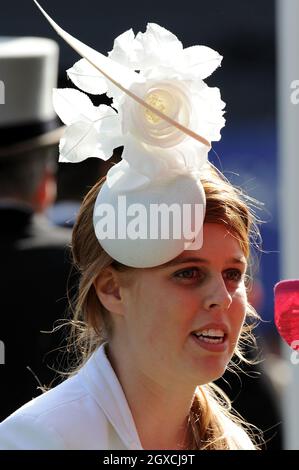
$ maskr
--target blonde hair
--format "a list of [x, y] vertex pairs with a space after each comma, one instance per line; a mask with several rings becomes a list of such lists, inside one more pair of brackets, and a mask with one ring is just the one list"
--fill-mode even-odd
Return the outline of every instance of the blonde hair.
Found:
[[[103, 342], [108, 341], [112, 334], [112, 321], [109, 313], [100, 302], [94, 287], [94, 281], [101, 271], [111, 264], [117, 269], [122, 270], [131, 269], [116, 262], [103, 250], [96, 237], [93, 226], [93, 211], [96, 198], [105, 178], [95, 184], [86, 196], [83, 202], [73, 231], [72, 244], [72, 251], [74, 263], [81, 276], [73, 313], [71, 338], [72, 350], [76, 357], [72, 373], [81, 368], [91, 355]], [[253, 436], [250, 425], [244, 422], [232, 409], [230, 400], [221, 389], [212, 383], [196, 387], [188, 419], [186, 448], [192, 450], [199, 449], [204, 450], [242, 448], [242, 440], [246, 439], [250, 443], [244, 429]], [[246, 258], [250, 258], [250, 244], [256, 244], [258, 237], [258, 231], [253, 213], [240, 190], [231, 185], [215, 168], [211, 164], [201, 177], [206, 196], [206, 209], [205, 222], [224, 224], [238, 240]], [[255, 325], [253, 321], [259, 318], [254, 309], [248, 304], [246, 320], [243, 327], [235, 353], [239, 361], [251, 362], [244, 357], [242, 348], [245, 344], [254, 343], [252, 330]], [[233, 436], [228, 434], [228, 428], [234, 428]]]

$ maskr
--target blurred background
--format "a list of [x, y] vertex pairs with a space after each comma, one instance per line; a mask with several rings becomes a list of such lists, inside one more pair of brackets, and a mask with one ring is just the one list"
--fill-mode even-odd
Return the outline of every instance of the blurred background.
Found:
[[[257, 334], [266, 359], [263, 365], [275, 391], [279, 409], [281, 388], [284, 378], [284, 368], [280, 361], [280, 339], [274, 324], [273, 286], [280, 279], [278, 213], [278, 163], [276, 77], [276, 9], [274, 0], [252, 0], [248, 1], [230, 0], [223, 2], [217, 0], [176, 2], [169, 0], [152, 0], [141, 4], [140, 0], [104, 2], [89, 0], [82, 2], [68, 2], [64, 0], [42, 0], [41, 4], [60, 26], [85, 43], [104, 53], [112, 50], [114, 38], [131, 27], [135, 32], [144, 31], [148, 22], [156, 22], [176, 34], [185, 47], [197, 44], [207, 45], [217, 50], [224, 58], [221, 67], [206, 81], [209, 85], [219, 87], [226, 106], [226, 125], [222, 132], [222, 138], [219, 143], [215, 143], [209, 157], [233, 183], [243, 188], [252, 197], [263, 203], [263, 209], [256, 211], [259, 218], [266, 222], [261, 227], [264, 251], [258, 255], [260, 262], [254, 266], [254, 284], [251, 299], [263, 319]], [[60, 47], [59, 78], [59, 87], [73, 86], [66, 78], [66, 69], [72, 66], [79, 58], [54, 32], [31, 1], [11, 0], [7, 2], [1, 1], [0, 36], [42, 36], [51, 38], [58, 42]], [[67, 190], [65, 166], [60, 164], [58, 172], [58, 196]], [[85, 183], [86, 190], [93, 182], [91, 177], [90, 183]], [[106, 102], [103, 96], [98, 102]]]

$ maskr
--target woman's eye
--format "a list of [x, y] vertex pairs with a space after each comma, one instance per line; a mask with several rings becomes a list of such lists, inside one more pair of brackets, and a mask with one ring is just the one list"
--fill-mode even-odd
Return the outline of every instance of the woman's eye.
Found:
[[239, 282], [241, 281], [243, 276], [241, 271], [237, 269], [232, 269], [225, 271], [225, 276], [226, 280], [238, 283]]
[[[205, 274], [201, 270], [196, 267], [191, 268], [187, 268], [175, 273], [173, 276], [174, 278], [187, 281], [194, 281], [198, 282], [203, 280]], [[229, 269], [224, 272], [223, 276], [225, 281], [231, 283], [235, 285], [240, 283], [243, 278], [243, 272], [238, 269]]]
[[194, 279], [199, 279], [201, 275], [200, 271], [196, 268], [188, 268], [176, 273], [175, 273], [174, 277], [181, 279], [191, 280]]

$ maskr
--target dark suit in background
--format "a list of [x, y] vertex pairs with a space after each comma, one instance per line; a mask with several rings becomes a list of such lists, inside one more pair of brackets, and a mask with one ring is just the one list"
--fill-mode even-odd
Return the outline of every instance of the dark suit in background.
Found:
[[[5, 346], [5, 364], [0, 366], [1, 399], [0, 404], [0, 420], [4, 419], [10, 413], [39, 393], [37, 389], [38, 382], [32, 373], [36, 374], [42, 384], [49, 384], [56, 374], [49, 367], [59, 365], [55, 360], [58, 351], [47, 354], [61, 344], [62, 333], [48, 334], [40, 332], [52, 330], [54, 321], [63, 317], [67, 307], [66, 288], [70, 270], [69, 253], [67, 247], [70, 241], [70, 230], [51, 227], [43, 216], [35, 215], [27, 208], [15, 207], [1, 207], [0, 212], [1, 227], [0, 236], [1, 268], [0, 273], [0, 310], [1, 314], [0, 337]], [[32, 371], [27, 370], [28, 366]]]

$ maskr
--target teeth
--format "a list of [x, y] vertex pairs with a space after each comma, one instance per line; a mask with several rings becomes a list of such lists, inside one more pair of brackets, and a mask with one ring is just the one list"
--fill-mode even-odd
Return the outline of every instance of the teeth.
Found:
[[216, 344], [221, 343], [223, 342], [223, 338], [211, 338], [201, 336], [197, 338], [200, 338], [200, 341], [208, 343], [211, 343]]
[[202, 330], [194, 332], [197, 336], [210, 337], [218, 337], [223, 338], [225, 334], [223, 331], [224, 330], [216, 329], [204, 329], [206, 330]]

